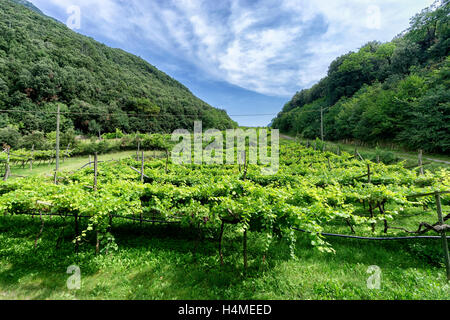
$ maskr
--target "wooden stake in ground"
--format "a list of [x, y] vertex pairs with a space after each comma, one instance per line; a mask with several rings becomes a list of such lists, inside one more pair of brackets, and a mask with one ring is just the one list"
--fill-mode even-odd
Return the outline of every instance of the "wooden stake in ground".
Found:
[[65, 163], [65, 160], [68, 155], [69, 149], [71, 144], [69, 143], [67, 146], [65, 154], [64, 153], [63, 163]]
[[237, 156], [236, 156], [239, 167], [239, 172], [241, 172], [241, 161], [242, 155], [241, 157], [238, 153]]
[[78, 252], [79, 248], [79, 243], [78, 239], [79, 235], [79, 229], [78, 214], [76, 211], [74, 215], [75, 233], [75, 252], [79, 253]]
[[141, 159], [141, 183], [145, 182], [144, 181], [144, 153], [142, 150]]
[[33, 169], [33, 165], [34, 153], [34, 145], [33, 143], [31, 152], [30, 165], [30, 171], [34, 170]]
[[247, 177], [248, 166], [247, 155], [246, 151], [244, 151], [244, 171], [243, 180], [245, 181]]
[[97, 168], [98, 164], [98, 157], [97, 153], [95, 153], [94, 158], [94, 186], [93, 184], [94, 191], [97, 191], [97, 176], [98, 166]]
[[[97, 190], [97, 184], [98, 166], [98, 155], [96, 152], [94, 155], [94, 184], [93, 188], [96, 193]], [[100, 249], [99, 231], [97, 229], [96, 234], [96, 251], [95, 251], [98, 256]]]
[[247, 230], [244, 231], [243, 244], [244, 268], [244, 273], [247, 270], [248, 266], [247, 248]]
[[139, 161], [140, 143], [140, 141], [138, 137], [137, 146], [136, 157], [136, 161]]
[[97, 256], [100, 252], [100, 243], [99, 232], [97, 229], [96, 234], [96, 249], [95, 251]]
[[419, 150], [418, 163], [418, 164], [420, 168], [420, 174], [423, 175], [424, 175], [423, 162], [423, 151], [421, 150]]
[[35, 240], [34, 245], [35, 250], [37, 247], [37, 242], [42, 234], [43, 233], [44, 225], [44, 221], [42, 217], [42, 212], [40, 209], [40, 214], [41, 228]]
[[8, 145], [4, 144], [3, 146], [4, 150], [7, 154], [7, 160], [5, 166], [5, 172], [4, 176], [3, 181], [7, 181], [10, 175], [10, 148], [12, 148]]
[[364, 162], [364, 159], [360, 153], [359, 153], [357, 149], [355, 149], [355, 156], [358, 156], [362, 162], [363, 160]]
[[168, 168], [169, 156], [169, 152], [166, 148], [166, 160], [165, 171], [166, 175], [168, 172]]
[[56, 163], [54, 179], [54, 182], [56, 185], [57, 181], [57, 175], [59, 168], [59, 154], [60, 148], [59, 143], [60, 145], [60, 104], [58, 104], [57, 106], [57, 110], [56, 129]]
[[[447, 277], [447, 281], [450, 281], [450, 258], [448, 244], [445, 230], [442, 230], [441, 233], [443, 250], [444, 252], [444, 260], [446, 265]], [[435, 196], [437, 208], [438, 217], [440, 225], [444, 225], [444, 221], [442, 212], [442, 208], [440, 194], [439, 192], [436, 192]]]
[[324, 139], [324, 130], [323, 115], [323, 108], [322, 105], [320, 109], [321, 125], [321, 140], [323, 143]]
[[224, 220], [223, 222], [222, 220], [221, 227], [219, 238], [219, 250], [220, 262], [222, 266], [224, 264], [223, 257], [222, 247], [222, 243], [224, 228]]

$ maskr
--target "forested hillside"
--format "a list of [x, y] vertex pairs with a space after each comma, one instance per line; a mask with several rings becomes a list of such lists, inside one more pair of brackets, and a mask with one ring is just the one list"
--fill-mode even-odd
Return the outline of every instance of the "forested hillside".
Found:
[[412, 18], [409, 29], [388, 43], [371, 42], [365, 45], [357, 52], [351, 52], [340, 57], [330, 64], [328, 75], [310, 89], [300, 91], [284, 107], [281, 113], [274, 119], [272, 126], [286, 132], [312, 139], [320, 136], [320, 109], [324, 114], [324, 139], [329, 140], [355, 140], [373, 144], [380, 142], [393, 142], [411, 149], [423, 149], [429, 152], [450, 153], [450, 59], [449, 55], [450, 39], [450, 28], [449, 24], [450, 2], [446, 0], [425, 9]]
[[[61, 105], [62, 118], [61, 123], [63, 131], [73, 128], [82, 133], [95, 134], [109, 132], [115, 132], [116, 128], [128, 132], [169, 132], [177, 128], [193, 128], [193, 120], [203, 120], [203, 126], [225, 129], [236, 125], [223, 110], [216, 109], [197, 98], [184, 86], [142, 59], [118, 49], [114, 49], [72, 31], [64, 25], [25, 6], [9, 0], [0, 0], [0, 110], [0, 128], [27, 134], [35, 131], [50, 132], [55, 130], [55, 113], [57, 102]], [[31, 5], [25, 1], [21, 1], [26, 5]]]

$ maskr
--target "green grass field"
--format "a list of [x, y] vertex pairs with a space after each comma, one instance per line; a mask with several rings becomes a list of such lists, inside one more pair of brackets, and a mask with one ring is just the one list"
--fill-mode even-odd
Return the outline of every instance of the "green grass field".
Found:
[[[258, 234], [250, 233], [249, 242], [249, 267], [247, 275], [243, 275], [242, 240], [225, 232], [224, 245], [224, 266], [220, 266], [215, 233], [204, 234], [200, 245], [196, 231], [175, 226], [147, 225], [142, 227], [134, 223], [114, 221], [114, 231], [119, 250], [96, 256], [92, 244], [83, 246], [79, 254], [74, 254], [72, 224], [59, 218], [47, 219], [42, 236], [34, 250], [34, 242], [40, 228], [39, 217], [0, 217], [0, 299], [7, 299], [450, 299], [450, 289], [445, 278], [440, 240], [420, 240], [387, 242], [345, 239], [329, 239], [337, 254], [320, 253], [312, 248], [305, 236], [297, 242], [297, 259], [290, 260], [288, 247], [283, 243], [274, 244], [264, 262], [261, 253], [262, 240]], [[69, 276], [66, 271], [70, 265], [78, 265], [81, 270], [82, 288], [73, 292], [67, 289], [66, 282]], [[368, 269], [372, 264], [381, 267], [381, 290], [367, 289]], [[58, 250], [54, 248], [64, 224], [64, 240]], [[433, 214], [417, 216], [416, 220], [433, 220]], [[330, 226], [336, 232], [348, 232], [344, 226]]]
[[[343, 151], [354, 155], [355, 147], [362, 156], [368, 159], [376, 157], [377, 152], [375, 148], [362, 146], [356, 146], [353, 144], [348, 144], [326, 141], [326, 145], [329, 150], [337, 152], [338, 146], [342, 152]], [[389, 153], [397, 158], [396, 161], [405, 161], [406, 166], [413, 166], [418, 164], [418, 152], [414, 152], [405, 150], [395, 149], [383, 147], [378, 147], [378, 153]], [[423, 158], [424, 168], [431, 170], [450, 167], [450, 156], [441, 154], [428, 154], [424, 153]], [[282, 138], [300, 141], [304, 144], [308, 141], [313, 145], [315, 141], [296, 138], [288, 135], [281, 135]]]
[[[11, 169], [12, 178], [18, 178], [18, 176], [34, 176], [45, 175], [52, 176], [55, 168], [55, 164], [44, 163], [40, 164], [34, 164], [31, 171], [29, 165], [26, 165], [24, 169], [19, 165], [12, 166]], [[84, 157], [77, 157], [69, 158], [64, 161], [61, 158], [60, 162], [60, 171], [72, 171], [76, 170], [80, 168], [89, 162], [89, 155]], [[118, 160], [130, 157], [136, 157], [136, 151], [124, 151], [122, 152], [113, 153], [107, 154], [103, 154], [98, 156], [98, 161]], [[155, 151], [147, 151], [143, 154], [145, 158], [159, 156], [161, 152]], [[92, 156], [90, 161], [94, 161]]]

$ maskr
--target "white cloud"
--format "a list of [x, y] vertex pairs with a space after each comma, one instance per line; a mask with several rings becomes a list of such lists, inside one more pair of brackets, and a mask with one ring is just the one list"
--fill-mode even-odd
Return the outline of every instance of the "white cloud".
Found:
[[338, 56], [356, 49], [371, 40], [388, 41], [406, 28], [410, 17], [432, 3], [432, 0], [261, 0], [254, 2], [235, 0], [214, 1], [204, 0], [167, 0], [162, 1], [114, 0], [32, 0], [38, 7], [43, 1], [64, 8], [74, 5], [81, 6], [82, 17], [97, 27], [96, 33], [125, 43], [130, 33], [137, 34], [148, 45], [181, 57], [201, 71], [207, 76], [264, 94], [278, 96], [289, 96], [304, 87], [308, 87], [326, 75], [328, 65]]

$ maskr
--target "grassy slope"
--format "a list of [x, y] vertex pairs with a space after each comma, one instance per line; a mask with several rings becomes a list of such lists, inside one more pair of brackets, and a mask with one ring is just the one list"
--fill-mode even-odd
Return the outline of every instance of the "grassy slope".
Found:
[[[375, 155], [375, 149], [369, 147], [357, 146], [350, 144], [339, 143], [327, 141], [326, 144], [331, 150], [336, 150], [339, 145], [340, 150], [353, 154], [356, 147], [359, 152], [364, 156], [371, 157]], [[438, 154], [423, 154], [423, 160], [425, 163], [432, 162], [431, 164], [427, 164], [424, 168], [435, 168], [444, 167], [448, 168], [450, 165], [450, 156], [446, 155]], [[401, 150], [395, 150], [384, 148], [379, 148], [380, 151], [393, 153], [402, 160], [406, 160], [406, 165], [414, 165], [418, 163], [418, 154], [414, 152], [407, 151]], [[280, 136], [282, 139], [295, 140], [295, 138], [286, 134], [281, 134]], [[304, 139], [300, 139], [305, 144], [308, 140]], [[313, 140], [309, 140], [312, 144], [315, 142]]]
[[[44, 164], [35, 164], [31, 172], [28, 164], [23, 168], [19, 165], [12, 166], [11, 170], [13, 177], [11, 178], [18, 178], [15, 176], [25, 176], [48, 175], [53, 175], [55, 164], [42, 163]], [[69, 158], [64, 161], [61, 158], [60, 163], [61, 171], [71, 171], [76, 170], [84, 165], [89, 162], [89, 155], [84, 157], [79, 157]], [[101, 161], [118, 160], [129, 157], [133, 157], [137, 154], [135, 151], [125, 151], [121, 152], [99, 155], [97, 160]], [[152, 157], [160, 153], [156, 151], [146, 151], [143, 156], [146, 158]], [[93, 156], [90, 160], [93, 161]]]

